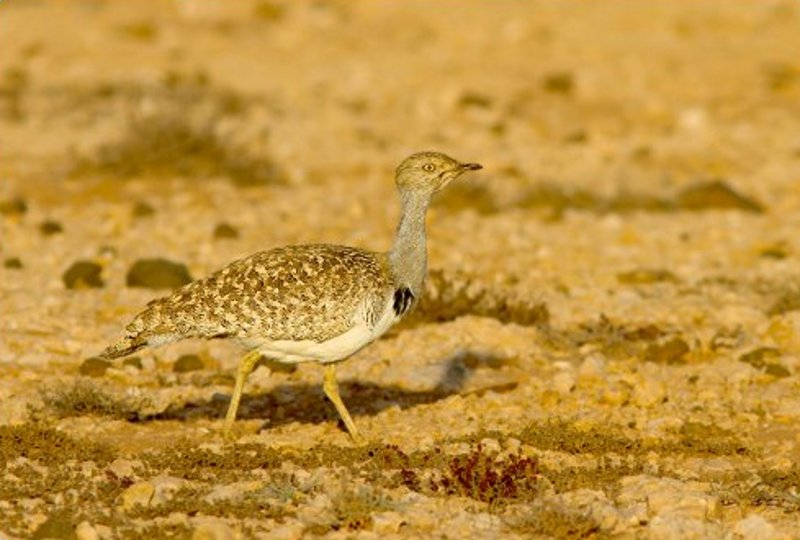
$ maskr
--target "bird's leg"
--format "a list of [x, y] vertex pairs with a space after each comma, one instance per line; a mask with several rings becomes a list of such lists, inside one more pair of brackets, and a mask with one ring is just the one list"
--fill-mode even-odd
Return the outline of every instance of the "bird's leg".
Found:
[[363, 438], [359, 433], [352, 419], [339, 394], [338, 385], [336, 379], [336, 370], [334, 364], [327, 364], [325, 368], [323, 387], [324, 392], [333, 404], [344, 422], [347, 429], [352, 439], [355, 443], [360, 444], [364, 442]]
[[256, 349], [248, 353], [241, 359], [237, 370], [237, 374], [234, 389], [225, 419], [223, 434], [224, 438], [229, 439], [231, 438], [232, 429], [237, 413], [245, 381], [247, 377], [253, 370], [261, 355]]

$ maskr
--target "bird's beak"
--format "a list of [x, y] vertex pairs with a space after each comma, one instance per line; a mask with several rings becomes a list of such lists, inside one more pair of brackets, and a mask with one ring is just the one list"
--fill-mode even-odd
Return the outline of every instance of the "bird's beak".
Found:
[[483, 168], [481, 164], [475, 163], [467, 163], [465, 164], [461, 164], [460, 168], [463, 171], [475, 170], [479, 170]]

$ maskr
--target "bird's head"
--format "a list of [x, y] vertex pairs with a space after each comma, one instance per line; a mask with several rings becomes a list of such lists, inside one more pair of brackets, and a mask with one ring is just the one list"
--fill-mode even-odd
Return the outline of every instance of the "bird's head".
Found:
[[441, 153], [435, 152], [420, 152], [412, 155], [401, 162], [396, 171], [396, 182], [398, 189], [402, 192], [415, 192], [430, 196], [444, 188], [453, 180], [468, 171], [481, 169], [483, 167], [476, 163], [461, 163]]

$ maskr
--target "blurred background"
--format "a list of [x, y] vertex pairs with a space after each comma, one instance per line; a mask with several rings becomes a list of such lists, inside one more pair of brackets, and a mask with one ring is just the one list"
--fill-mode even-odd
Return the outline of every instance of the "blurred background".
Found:
[[800, 141], [796, 138], [800, 88], [797, 60], [799, 6], [793, 1], [703, 3], [614, 1], [601, 2], [475, 1], [408, 2], [152, 0], [133, 3], [93, 0], [70, 2], [10, 0], [0, 6], [3, 53], [0, 59], [1, 175], [58, 183], [66, 173], [109, 177], [224, 177], [246, 185], [276, 182], [329, 182], [374, 166], [385, 172], [412, 150], [435, 148], [487, 163], [496, 176], [552, 181], [594, 191], [648, 185], [654, 189], [703, 177], [728, 177], [757, 187], [759, 174], [778, 174], [779, 161], [795, 167]]

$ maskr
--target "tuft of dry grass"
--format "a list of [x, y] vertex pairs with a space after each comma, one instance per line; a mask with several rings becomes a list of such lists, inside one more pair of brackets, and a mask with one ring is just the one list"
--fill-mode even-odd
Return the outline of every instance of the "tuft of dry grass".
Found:
[[[119, 138], [98, 147], [91, 156], [76, 156], [72, 169], [73, 177], [103, 175], [125, 178], [144, 178], [157, 179], [174, 177], [197, 179], [224, 177], [241, 186], [261, 185], [284, 182], [285, 175], [279, 166], [264, 152], [256, 152], [242, 143], [233, 142], [219, 127], [243, 121], [254, 100], [228, 90], [215, 87], [204, 72], [189, 74], [168, 71], [158, 84], [106, 83], [89, 90], [75, 89], [67, 93], [68, 106], [97, 113], [122, 110], [126, 113], [127, 125]], [[142, 102], [148, 105], [146, 113], [142, 113]]]
[[78, 380], [72, 384], [62, 387], [45, 388], [41, 390], [41, 395], [46, 412], [53, 414], [59, 418], [64, 418], [87, 415], [101, 416], [131, 421], [139, 419], [139, 411], [149, 405], [146, 397], [134, 398], [126, 396], [120, 397], [112, 395], [98, 386], [94, 381]]

